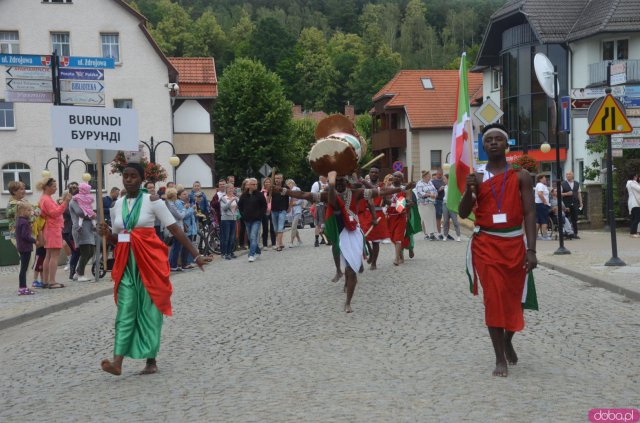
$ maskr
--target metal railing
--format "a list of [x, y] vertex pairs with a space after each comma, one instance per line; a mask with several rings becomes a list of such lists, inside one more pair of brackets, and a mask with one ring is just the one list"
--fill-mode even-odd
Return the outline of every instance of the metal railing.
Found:
[[607, 81], [607, 66], [609, 62], [613, 64], [622, 63], [626, 62], [626, 75], [627, 83], [632, 82], [640, 82], [640, 60], [614, 60], [612, 61], [605, 61], [589, 64], [589, 85], [604, 85]]

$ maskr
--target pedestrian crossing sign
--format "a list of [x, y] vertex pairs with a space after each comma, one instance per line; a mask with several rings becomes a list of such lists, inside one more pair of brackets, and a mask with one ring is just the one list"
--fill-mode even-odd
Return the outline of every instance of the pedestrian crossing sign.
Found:
[[625, 113], [620, 105], [610, 93], [605, 98], [590, 125], [587, 131], [587, 134], [592, 135], [606, 135], [622, 133], [629, 133], [633, 131], [633, 127], [628, 120]]

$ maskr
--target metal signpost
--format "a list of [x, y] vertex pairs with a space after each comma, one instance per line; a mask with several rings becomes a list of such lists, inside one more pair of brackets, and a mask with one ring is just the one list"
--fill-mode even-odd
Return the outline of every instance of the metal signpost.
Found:
[[[633, 131], [633, 128], [626, 117], [623, 106], [611, 95], [611, 89], [606, 90], [607, 95], [599, 102], [599, 106], [596, 113], [590, 113], [589, 119], [590, 125], [586, 133], [592, 136], [597, 135], [605, 135], [607, 140], [607, 216], [611, 235], [612, 253], [612, 257], [605, 264], [605, 266], [625, 266], [626, 264], [617, 256], [617, 244], [613, 197], [613, 167], [612, 134], [629, 133]], [[610, 77], [610, 68], [607, 73]]]

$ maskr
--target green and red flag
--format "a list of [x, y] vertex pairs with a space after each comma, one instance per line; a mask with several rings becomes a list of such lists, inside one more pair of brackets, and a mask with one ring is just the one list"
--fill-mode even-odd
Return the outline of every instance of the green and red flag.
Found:
[[[473, 152], [473, 131], [471, 122], [470, 105], [468, 90], [468, 73], [466, 63], [466, 53], [462, 53], [459, 71], [457, 98], [457, 119], [453, 126], [451, 150], [451, 166], [449, 176], [447, 199], [447, 207], [453, 212], [458, 213], [458, 207], [466, 186], [466, 177], [472, 172], [475, 167], [475, 160]], [[473, 220], [473, 215], [468, 217]]]

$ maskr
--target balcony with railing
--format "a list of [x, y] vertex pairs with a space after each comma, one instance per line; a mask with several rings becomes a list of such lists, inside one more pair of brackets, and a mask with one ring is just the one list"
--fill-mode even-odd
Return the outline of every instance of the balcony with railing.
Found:
[[622, 63], [626, 62], [626, 83], [640, 83], [640, 60], [616, 60], [612, 61], [605, 61], [594, 63], [589, 65], [589, 86], [602, 86], [606, 85], [607, 79], [607, 66], [609, 63], [614, 64]]
[[406, 147], [407, 141], [406, 142], [407, 133], [406, 129], [384, 129], [372, 134], [372, 150], [377, 151], [392, 148], [402, 148]]

